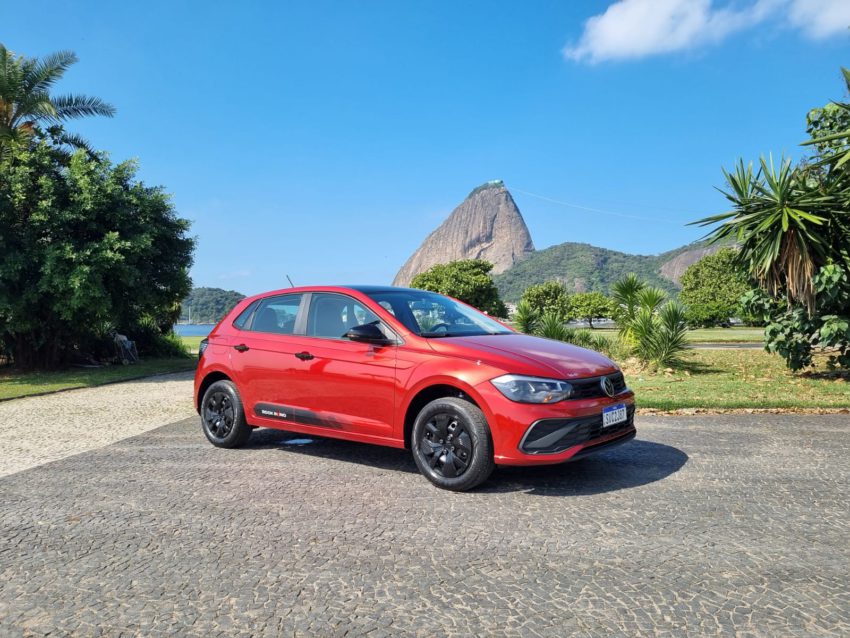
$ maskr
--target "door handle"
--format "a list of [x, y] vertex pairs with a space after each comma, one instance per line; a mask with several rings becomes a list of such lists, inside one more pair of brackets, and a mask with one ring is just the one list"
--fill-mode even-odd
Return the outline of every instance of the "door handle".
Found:
[[240, 352], [244, 352], [249, 350], [250, 349], [247, 345], [243, 344], [239, 344], [233, 346], [234, 349]]
[[304, 351], [302, 352], [295, 353], [295, 356], [301, 360], [305, 360], [303, 361], [314, 359], [314, 355], [308, 352]]

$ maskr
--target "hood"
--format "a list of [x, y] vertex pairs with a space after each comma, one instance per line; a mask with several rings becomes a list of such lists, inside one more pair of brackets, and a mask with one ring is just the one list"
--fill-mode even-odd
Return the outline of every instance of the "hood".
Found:
[[428, 340], [434, 350], [441, 353], [473, 359], [481, 359], [510, 373], [528, 374], [565, 379], [597, 376], [617, 371], [617, 365], [600, 353], [559, 341], [517, 333], [512, 334], [459, 337], [433, 338]]

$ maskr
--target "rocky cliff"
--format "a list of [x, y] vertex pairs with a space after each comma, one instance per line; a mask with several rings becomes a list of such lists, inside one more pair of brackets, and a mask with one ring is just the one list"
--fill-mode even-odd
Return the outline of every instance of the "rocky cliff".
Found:
[[691, 248], [687, 248], [673, 257], [661, 264], [659, 271], [662, 276], [678, 285], [681, 283], [681, 278], [689, 266], [690, 266], [706, 256], [714, 253], [724, 246], [723, 244], [716, 244], [710, 245], [706, 244]]
[[437, 264], [464, 259], [483, 259], [494, 264], [493, 274], [501, 273], [534, 252], [534, 248], [530, 234], [521, 214], [508, 190], [501, 181], [493, 181], [478, 187], [460, 204], [438, 228], [431, 233], [401, 268], [393, 281], [393, 285], [408, 286], [414, 276]]

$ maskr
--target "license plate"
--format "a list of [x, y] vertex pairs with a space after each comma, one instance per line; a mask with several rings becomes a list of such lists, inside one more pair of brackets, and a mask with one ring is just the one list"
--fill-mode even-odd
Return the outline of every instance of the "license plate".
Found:
[[626, 421], [627, 417], [627, 407], [623, 404], [611, 406], [603, 409], [602, 416], [602, 426], [607, 427]]

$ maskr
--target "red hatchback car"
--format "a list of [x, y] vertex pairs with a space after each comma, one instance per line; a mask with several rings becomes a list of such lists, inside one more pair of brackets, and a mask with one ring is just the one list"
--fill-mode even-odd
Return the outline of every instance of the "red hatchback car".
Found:
[[195, 380], [195, 402], [206, 438], [219, 448], [243, 446], [253, 428], [264, 427], [410, 449], [419, 469], [434, 485], [451, 490], [467, 490], [485, 481], [496, 465], [553, 465], [634, 439], [634, 397], [618, 367], [603, 355], [565, 343], [519, 333], [462, 302], [428, 291], [380, 286], [289, 288], [244, 299], [217, 325], [203, 343]]

